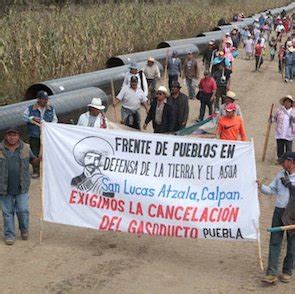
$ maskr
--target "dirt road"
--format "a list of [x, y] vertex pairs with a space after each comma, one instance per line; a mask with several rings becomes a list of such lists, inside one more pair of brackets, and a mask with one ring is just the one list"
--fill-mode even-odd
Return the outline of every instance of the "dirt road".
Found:
[[[250, 292], [265, 293], [294, 293], [295, 279], [289, 284], [280, 283], [273, 287], [262, 286], [260, 280], [262, 276], [257, 261], [257, 243], [198, 240], [186, 240], [173, 238], [138, 236], [122, 233], [111, 233], [54, 224], [44, 223], [44, 234], [43, 243], [39, 245], [40, 189], [39, 180], [33, 180], [30, 193], [31, 220], [30, 239], [26, 242], [18, 239], [14, 246], [7, 246], [0, 242], [0, 279], [1, 293], [144, 293], [246, 293]], [[239, 103], [242, 109], [248, 137], [254, 137], [258, 175], [264, 178], [266, 182], [270, 181], [279, 169], [275, 164], [275, 143], [272, 132], [266, 161], [262, 165], [261, 158], [268, 113], [272, 102], [278, 104], [279, 98], [286, 94], [295, 95], [295, 82], [287, 84], [283, 83], [277, 69], [277, 62], [265, 61], [262, 72], [253, 72], [254, 61], [245, 61], [242, 53], [235, 65], [232, 88], [240, 98]], [[266, 263], [268, 252], [268, 234], [265, 230], [270, 224], [274, 203], [273, 197], [260, 196], [263, 261]], [[190, 101], [190, 123], [197, 117], [199, 106], [198, 101]], [[3, 228], [1, 216], [0, 229], [2, 235]]]

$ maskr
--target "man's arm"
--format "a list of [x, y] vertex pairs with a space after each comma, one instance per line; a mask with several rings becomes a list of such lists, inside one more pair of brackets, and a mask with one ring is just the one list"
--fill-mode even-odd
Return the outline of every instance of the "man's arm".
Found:
[[58, 122], [58, 120], [55, 109], [53, 107], [53, 121], [51, 122], [56, 123]]

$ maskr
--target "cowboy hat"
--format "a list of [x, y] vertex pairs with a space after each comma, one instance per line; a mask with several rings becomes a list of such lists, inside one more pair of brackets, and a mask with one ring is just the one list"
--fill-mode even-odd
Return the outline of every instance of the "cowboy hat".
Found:
[[238, 98], [236, 98], [236, 94], [232, 91], [227, 91], [225, 96], [224, 94], [223, 97], [226, 98], [226, 97], [234, 100], [238, 100]]
[[292, 101], [293, 104], [294, 102], [294, 100], [292, 96], [291, 95], [287, 95], [283, 97], [279, 100], [279, 101], [281, 105], [283, 105], [285, 100], [288, 99]]
[[167, 88], [163, 86], [159, 86], [157, 90], [157, 92], [162, 92], [166, 94], [167, 96], [168, 92]]
[[147, 58], [147, 61], [154, 62], [155, 62], [155, 61], [154, 57], [151, 56]]
[[99, 98], [93, 98], [90, 105], [89, 103], [88, 106], [89, 107], [95, 108], [101, 110], [105, 109], [105, 107], [102, 103], [102, 100]]

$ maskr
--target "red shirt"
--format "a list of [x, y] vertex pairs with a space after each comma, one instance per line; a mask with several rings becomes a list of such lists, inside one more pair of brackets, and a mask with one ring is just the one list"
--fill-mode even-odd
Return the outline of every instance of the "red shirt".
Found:
[[214, 78], [210, 77], [209, 79], [204, 78], [200, 80], [199, 88], [202, 89], [203, 92], [208, 94], [209, 93], [213, 93], [217, 88], [216, 82], [215, 82]]
[[255, 56], [261, 56], [262, 54], [262, 46], [258, 44], [256, 44], [255, 49]]

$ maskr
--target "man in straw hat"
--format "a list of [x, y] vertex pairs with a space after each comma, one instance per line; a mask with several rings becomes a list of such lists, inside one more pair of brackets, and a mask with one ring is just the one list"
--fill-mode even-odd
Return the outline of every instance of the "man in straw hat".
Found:
[[285, 63], [285, 82], [292, 82], [295, 74], [295, 49], [292, 44], [292, 41], [288, 41], [286, 44]]
[[240, 116], [236, 116], [235, 111], [236, 113], [236, 105], [233, 103], [231, 103], [226, 106], [225, 111], [226, 109], [226, 116], [223, 116], [219, 118], [216, 134], [217, 138], [219, 138], [223, 140], [230, 140], [235, 141], [239, 140], [239, 136], [241, 140], [242, 141], [246, 141], [246, 135], [244, 127], [242, 118]]
[[152, 121], [153, 127], [155, 133], [166, 133], [173, 132], [175, 124], [176, 116], [174, 112], [173, 106], [167, 101], [168, 91], [166, 87], [160, 86], [157, 91], [156, 98], [152, 103], [146, 118], [143, 128], [145, 130], [150, 121]]
[[[40, 128], [38, 125], [45, 121], [46, 122], [52, 122], [57, 123], [58, 120], [56, 114], [55, 109], [51, 106], [50, 106], [48, 102], [50, 99], [47, 92], [41, 90], [37, 92], [37, 102], [34, 104], [27, 107], [23, 114], [23, 118], [27, 125], [30, 147], [35, 156], [39, 155], [41, 143], [40, 138]], [[39, 162], [33, 165], [33, 171], [32, 178], [39, 178]]]
[[271, 119], [271, 122], [275, 122], [276, 124], [275, 136], [277, 143], [277, 158], [279, 159], [283, 153], [288, 151], [292, 151], [292, 144], [295, 137], [295, 111], [293, 106], [295, 101], [291, 95], [286, 95], [279, 100], [281, 105], [277, 110], [275, 114]]
[[144, 67], [143, 71], [146, 77], [149, 90], [149, 96], [150, 100], [154, 99], [155, 95], [156, 88], [157, 82], [161, 78], [160, 71], [158, 66], [155, 62], [155, 59], [151, 56], [147, 58], [147, 63]]
[[104, 112], [103, 111], [105, 108], [100, 98], [93, 98], [90, 105], [89, 103], [88, 106], [88, 111], [80, 115], [77, 125], [81, 126], [85, 126], [99, 128], [107, 128], [108, 126], [108, 122]]
[[[295, 184], [295, 152], [290, 152], [290, 151], [282, 154], [279, 161], [283, 168], [269, 185], [263, 185], [261, 180], [257, 180], [258, 187], [263, 194], [268, 195], [276, 195], [276, 201], [275, 208], [272, 219], [272, 227], [278, 227], [286, 225], [285, 220], [286, 207], [290, 208], [289, 203], [291, 199], [289, 187], [290, 184]], [[270, 238], [269, 250], [268, 265], [266, 275], [261, 281], [268, 284], [276, 284], [278, 280], [278, 270], [279, 260], [284, 233], [284, 231], [278, 231], [276, 232], [272, 232]], [[286, 283], [290, 282], [292, 273], [295, 254], [295, 236], [294, 231], [287, 231], [287, 251], [283, 262], [282, 275], [279, 277], [282, 282]]]
[[141, 103], [145, 108], [147, 112], [148, 109], [147, 97], [140, 87], [138, 87], [138, 80], [137, 76], [132, 76], [130, 80], [130, 86], [123, 86], [120, 91], [116, 98], [116, 101], [113, 102], [114, 107], [121, 101], [122, 104], [121, 113], [123, 123], [128, 126], [139, 130], [141, 129], [140, 122], [140, 109]]
[[238, 99], [233, 91], [227, 91], [225, 95], [223, 97], [224, 103], [221, 105], [220, 110], [220, 116], [226, 116], [226, 108], [228, 104], [233, 103], [234, 103], [236, 107], [235, 114], [238, 116], [242, 117], [242, 115], [240, 107], [235, 103]]
[[138, 80], [138, 85], [137, 83], [138, 88], [142, 88], [141, 89], [144, 93], [147, 98], [148, 96], [148, 86], [145, 74], [143, 72], [140, 68], [139, 64], [132, 62], [129, 66], [129, 72], [126, 73], [124, 79], [122, 87], [123, 86], [130, 86], [131, 83], [130, 82], [132, 76], [136, 76]]
[[29, 207], [28, 203], [29, 199], [28, 193], [30, 185], [29, 163], [35, 163], [40, 161], [32, 152], [29, 146], [23, 142], [20, 138], [18, 130], [15, 128], [10, 128], [5, 133], [4, 139], [0, 144], [0, 200], [2, 205], [3, 219], [4, 242], [8, 245], [13, 245], [15, 241], [15, 230], [14, 215], [17, 215], [22, 240], [27, 240], [29, 231]]

